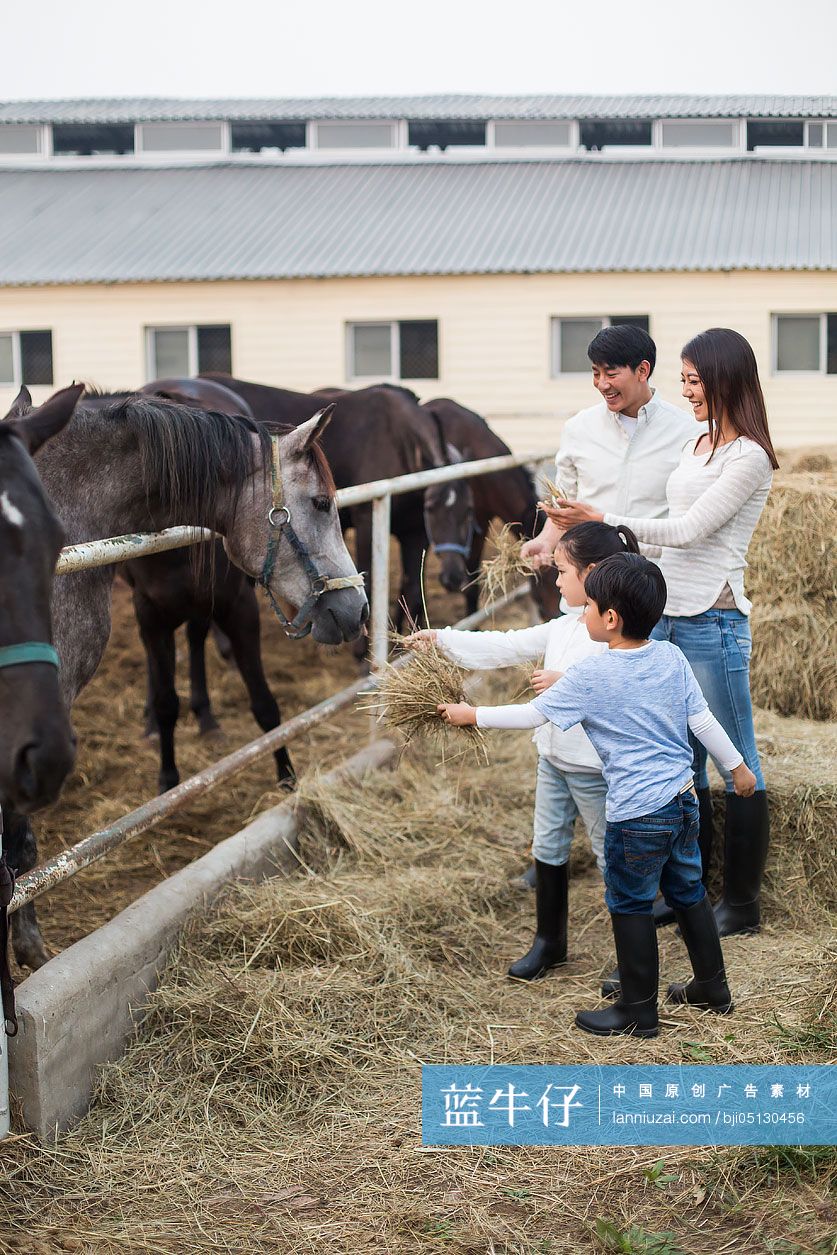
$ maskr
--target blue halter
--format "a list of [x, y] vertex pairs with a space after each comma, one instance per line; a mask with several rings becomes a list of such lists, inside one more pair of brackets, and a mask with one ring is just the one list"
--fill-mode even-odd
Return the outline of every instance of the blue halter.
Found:
[[39, 642], [25, 642], [15, 645], [0, 647], [0, 669], [12, 666], [30, 663], [48, 663], [59, 669], [60, 665], [58, 653], [52, 645]]
[[482, 530], [472, 518], [469, 523], [467, 539], [465, 544], [450, 542], [435, 543], [430, 535], [426, 523], [431, 548], [436, 553], [452, 552], [461, 555], [465, 560], [469, 557], [475, 536], [481, 534]]

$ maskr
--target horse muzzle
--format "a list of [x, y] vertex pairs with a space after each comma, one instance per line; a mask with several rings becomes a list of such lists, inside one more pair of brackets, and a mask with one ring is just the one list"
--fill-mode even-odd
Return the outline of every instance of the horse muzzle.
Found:
[[311, 620], [313, 639], [322, 644], [338, 644], [356, 640], [362, 633], [369, 616], [369, 605], [364, 590], [357, 588], [349, 588], [327, 592], [318, 598]]

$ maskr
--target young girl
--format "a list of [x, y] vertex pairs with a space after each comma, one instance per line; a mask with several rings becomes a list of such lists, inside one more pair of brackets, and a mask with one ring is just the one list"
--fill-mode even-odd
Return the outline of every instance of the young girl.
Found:
[[[529, 952], [510, 966], [508, 975], [529, 981], [543, 975], [549, 968], [566, 963], [568, 922], [568, 863], [576, 816], [582, 816], [600, 872], [604, 873], [605, 788], [601, 761], [580, 726], [564, 731], [547, 722], [533, 734], [539, 753], [536, 783], [533, 852], [535, 862], [536, 934]], [[546, 691], [562, 674], [582, 659], [606, 651], [606, 646], [591, 641], [581, 616], [585, 603], [584, 580], [598, 562], [616, 553], [638, 553], [638, 543], [629, 529], [586, 522], [565, 532], [556, 550], [557, 584], [570, 613], [535, 627], [509, 631], [467, 632], [448, 628], [418, 632], [406, 640], [411, 647], [420, 647], [423, 640], [432, 639], [454, 662], [467, 669], [494, 669], [544, 657], [543, 668], [533, 672], [532, 685], [537, 695]]]
[[[755, 739], [749, 681], [751, 604], [743, 592], [747, 549], [765, 503], [777, 463], [771, 440], [755, 355], [744, 337], [729, 328], [713, 328], [694, 337], [682, 350], [682, 391], [699, 423], [707, 422], [709, 430], [684, 446], [680, 463], [667, 481], [668, 519], [629, 517], [605, 514], [582, 503], [565, 501], [546, 511], [560, 526], [595, 519], [630, 526], [643, 543], [660, 547], [660, 565], [668, 587], [668, 601], [654, 636], [674, 643], [686, 655], [710, 707], [757, 779], [756, 792], [744, 798], [735, 794], [730, 773], [716, 762], [725, 780], [726, 796], [723, 899], [715, 908], [721, 936], [758, 931], [760, 922], [759, 895], [768, 849], [768, 805]], [[695, 781], [701, 812], [701, 846], [704, 874], [708, 873], [712, 834], [712, 813], [705, 748], [693, 738]], [[659, 923], [670, 922], [671, 912], [656, 910]]]

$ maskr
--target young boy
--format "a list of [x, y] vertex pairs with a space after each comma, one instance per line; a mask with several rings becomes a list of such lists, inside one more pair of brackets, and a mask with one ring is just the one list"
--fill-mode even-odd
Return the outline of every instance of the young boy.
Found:
[[596, 1035], [631, 1033], [647, 1038], [658, 1035], [658, 953], [652, 906], [659, 889], [676, 914], [695, 975], [691, 982], [669, 986], [668, 999], [723, 1013], [733, 1010], [717, 926], [701, 877], [701, 862], [697, 838], [699, 824], [688, 730], [731, 772], [736, 794], [749, 797], [755, 789], [756, 779], [710, 711], [684, 654], [669, 642], [648, 640], [666, 602], [666, 583], [658, 567], [639, 555], [625, 553], [606, 558], [587, 576], [585, 621], [590, 639], [608, 644], [607, 653], [582, 660], [529, 705], [474, 708], [465, 703], [439, 705], [439, 714], [447, 723], [492, 728], [532, 728], [549, 721], [564, 729], [580, 723], [600, 756], [607, 785], [605, 848], [606, 902], [611, 915], [621, 983], [620, 998], [607, 1009], [577, 1013], [576, 1026]]

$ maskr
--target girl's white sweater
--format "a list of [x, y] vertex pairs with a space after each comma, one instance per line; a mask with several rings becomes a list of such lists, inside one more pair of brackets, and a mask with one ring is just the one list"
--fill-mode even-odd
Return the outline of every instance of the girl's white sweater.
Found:
[[[581, 608], [571, 608], [568, 613], [556, 619], [530, 628], [506, 631], [459, 631], [452, 628], [440, 629], [437, 635], [437, 644], [454, 662], [466, 669], [496, 669], [542, 658], [545, 670], [565, 672], [575, 663], [589, 656], [606, 652], [608, 646], [591, 641], [581, 617]], [[539, 753], [558, 769], [569, 772], [601, 773], [602, 762], [579, 724], [565, 732], [549, 722], [536, 729], [533, 738]]]

